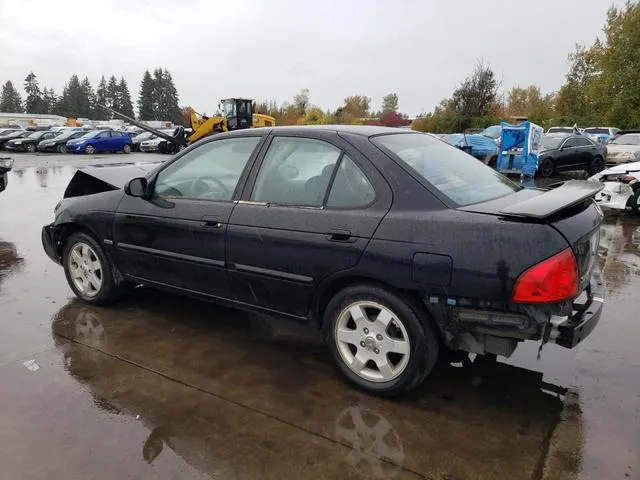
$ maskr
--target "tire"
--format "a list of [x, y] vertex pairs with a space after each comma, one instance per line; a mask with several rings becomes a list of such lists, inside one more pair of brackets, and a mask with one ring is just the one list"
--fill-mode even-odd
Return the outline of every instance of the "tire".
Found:
[[487, 165], [492, 168], [497, 168], [497, 164], [498, 156], [494, 156], [490, 158]]
[[599, 172], [605, 169], [605, 163], [603, 158], [599, 156], [595, 156], [591, 161], [586, 171], [590, 175], [594, 175]]
[[131, 146], [129, 144], [125, 144], [123, 148], [123, 153], [126, 154], [132, 153], [131, 152]]
[[542, 177], [549, 177], [553, 175], [555, 171], [555, 164], [551, 158], [546, 158], [538, 165], [538, 171]]
[[58, 145], [56, 149], [58, 153], [63, 154], [67, 153], [66, 146], [67, 145], [62, 144], [60, 145]]
[[[438, 357], [439, 341], [431, 321], [407, 298], [375, 285], [361, 284], [344, 289], [334, 296], [327, 306], [323, 321], [323, 332], [325, 341], [340, 372], [354, 387], [367, 393], [382, 396], [395, 396], [403, 394], [418, 386], [432, 370]], [[381, 323], [377, 318], [392, 319]]]
[[25, 148], [28, 153], [34, 153], [36, 150], [36, 145], [31, 143], [29, 143]]
[[95, 147], [94, 147], [91, 145], [87, 145], [85, 148], [85, 153], [91, 155], [95, 153]]
[[101, 247], [92, 236], [82, 232], [77, 232], [70, 235], [66, 241], [63, 251], [63, 265], [67, 282], [77, 297], [90, 304], [102, 305], [112, 303], [120, 297], [120, 289], [115, 282], [111, 263]]
[[636, 188], [634, 195], [631, 197], [630, 202], [631, 207], [633, 212], [636, 216], [640, 216], [640, 188]]

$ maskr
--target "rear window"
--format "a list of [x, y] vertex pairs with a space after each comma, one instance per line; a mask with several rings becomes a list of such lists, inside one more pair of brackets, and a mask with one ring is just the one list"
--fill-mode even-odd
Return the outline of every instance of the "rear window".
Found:
[[505, 177], [462, 151], [427, 135], [417, 134], [391, 134], [371, 138], [372, 142], [385, 150], [416, 174], [422, 178], [450, 200], [460, 206], [464, 206], [494, 199], [518, 191], [520, 187]]

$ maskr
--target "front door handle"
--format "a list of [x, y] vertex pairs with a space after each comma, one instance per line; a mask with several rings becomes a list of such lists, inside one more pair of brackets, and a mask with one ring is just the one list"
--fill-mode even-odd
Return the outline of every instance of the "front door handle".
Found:
[[328, 233], [328, 240], [336, 242], [350, 242], [354, 240], [350, 231], [346, 230], [330, 230]]
[[223, 224], [221, 219], [220, 217], [212, 216], [203, 216], [202, 219], [202, 227], [215, 228], [221, 228]]

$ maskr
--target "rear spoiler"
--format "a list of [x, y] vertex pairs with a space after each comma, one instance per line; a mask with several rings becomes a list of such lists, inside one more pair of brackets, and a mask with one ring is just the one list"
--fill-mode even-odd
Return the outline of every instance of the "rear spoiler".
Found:
[[506, 207], [500, 210], [500, 213], [510, 215], [541, 219], [548, 217], [566, 208], [577, 204], [594, 195], [604, 188], [602, 182], [581, 180], [571, 180], [540, 195]]

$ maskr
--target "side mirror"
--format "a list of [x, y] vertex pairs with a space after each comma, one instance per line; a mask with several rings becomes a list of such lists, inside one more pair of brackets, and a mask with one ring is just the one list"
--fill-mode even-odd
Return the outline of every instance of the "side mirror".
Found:
[[131, 180], [125, 185], [124, 190], [126, 194], [134, 197], [138, 197], [142, 198], [147, 195], [148, 183], [146, 178], [142, 177], [138, 177]]

